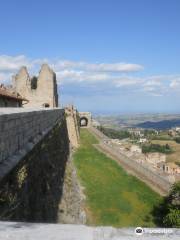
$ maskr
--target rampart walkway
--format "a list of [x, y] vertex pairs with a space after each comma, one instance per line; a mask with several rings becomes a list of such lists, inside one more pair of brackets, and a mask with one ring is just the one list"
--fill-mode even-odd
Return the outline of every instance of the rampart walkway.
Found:
[[169, 229], [165, 229], [166, 231], [164, 234], [162, 228], [162, 233], [158, 234], [159, 233], [151, 233], [150, 230], [155, 231], [158, 229], [150, 229], [144, 228], [144, 234], [141, 236], [135, 235], [135, 228], [124, 228], [102, 227], [91, 227], [83, 225], [71, 225], [67, 224], [63, 225], [59, 224], [41, 224], [37, 223], [31, 224], [33, 223], [0, 222], [0, 239], [7, 240], [13, 239], [14, 240], [27, 240], [25, 239], [32, 240], [65, 240], [111, 240], [109, 239], [116, 240], [147, 240], [151, 239], [156, 240], [165, 240], [172, 239], [177, 240], [179, 239], [180, 231], [174, 228]]

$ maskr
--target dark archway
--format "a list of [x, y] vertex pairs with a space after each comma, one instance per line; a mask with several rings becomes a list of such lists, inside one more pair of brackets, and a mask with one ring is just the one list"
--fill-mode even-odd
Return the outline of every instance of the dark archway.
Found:
[[80, 120], [80, 127], [87, 127], [88, 125], [88, 119], [85, 117], [81, 117]]

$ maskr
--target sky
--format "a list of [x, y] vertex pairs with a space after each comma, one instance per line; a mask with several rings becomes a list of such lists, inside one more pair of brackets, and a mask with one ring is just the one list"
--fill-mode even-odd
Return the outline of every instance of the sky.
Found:
[[50, 0], [30, 0], [6, 0], [2, 0], [0, 6], [0, 83], [10, 84], [12, 74], [16, 73], [21, 66], [26, 65], [31, 74], [38, 74], [41, 63], [47, 63], [53, 68], [57, 75], [59, 98], [61, 106], [68, 104], [74, 104], [79, 111], [90, 111], [96, 114], [148, 113], [180, 113], [180, 0]]

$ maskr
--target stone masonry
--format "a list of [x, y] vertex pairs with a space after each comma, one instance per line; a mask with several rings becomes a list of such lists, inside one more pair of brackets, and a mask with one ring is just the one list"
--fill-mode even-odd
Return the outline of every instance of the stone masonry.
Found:
[[77, 110], [72, 106], [70, 106], [65, 108], [66, 118], [68, 133], [69, 138], [71, 145], [73, 148], [77, 148], [79, 144], [79, 138], [80, 140], [79, 131], [79, 118]]
[[39, 75], [37, 78], [36, 76], [30, 77], [26, 67], [22, 67], [18, 73], [17, 75], [13, 76], [13, 89], [24, 98], [28, 100], [28, 102], [22, 106], [25, 107], [58, 107], [58, 97], [57, 88], [56, 75], [53, 71], [47, 64], [43, 64], [39, 73]]
[[58, 120], [60, 120], [64, 115], [64, 109], [33, 109], [13, 108], [1, 108], [0, 113], [0, 162], [1, 164], [9, 158], [11, 159], [14, 155], [20, 152], [28, 146], [28, 144], [32, 144], [35, 143], [37, 138], [42, 138], [44, 133], [46, 132], [54, 126]]
[[[67, 131], [65, 115], [60, 113], [58, 109], [44, 112], [45, 116], [43, 125], [47, 127], [51, 124], [51, 128], [42, 135], [38, 142], [36, 137], [30, 145], [34, 147], [32, 148], [26, 148], [28, 151], [23, 157], [22, 154], [20, 160], [16, 164], [6, 175], [0, 182], [0, 220], [35, 222], [46, 222], [57, 223], [58, 221], [59, 205], [61, 201], [64, 182], [64, 174], [69, 154], [69, 141]], [[4, 166], [9, 167], [9, 162], [5, 161], [0, 164], [1, 168], [1, 172]], [[34, 120], [41, 117], [43, 113], [39, 113]], [[46, 126], [46, 120], [49, 114], [48, 125]], [[54, 124], [56, 117], [58, 118], [57, 122]], [[13, 155], [10, 159], [14, 159]], [[10, 163], [15, 163], [12, 160]], [[28, 125], [25, 118], [26, 125]], [[17, 159], [18, 155], [15, 154]]]

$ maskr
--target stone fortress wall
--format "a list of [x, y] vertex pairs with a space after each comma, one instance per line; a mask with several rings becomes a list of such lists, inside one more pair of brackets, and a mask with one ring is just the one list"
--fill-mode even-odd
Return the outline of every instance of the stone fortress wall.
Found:
[[[0, 198], [6, 204], [0, 206], [0, 219], [5, 220], [53, 222], [63, 222], [62, 211], [65, 219], [72, 218], [74, 222], [84, 223], [83, 206], [83, 200], [77, 190], [79, 187], [77, 178], [70, 157], [74, 149], [78, 147], [79, 143], [79, 139], [80, 117], [78, 112], [72, 105], [63, 109], [57, 108], [58, 104], [58, 99], [56, 77], [55, 73], [50, 69], [48, 65], [43, 64], [38, 77], [30, 77], [27, 71], [26, 67], [22, 67], [17, 75], [13, 79], [13, 90], [28, 102], [22, 107], [0, 108]], [[91, 123], [91, 118], [90, 114], [83, 113], [82, 117], [87, 119], [88, 128]], [[69, 179], [73, 178], [72, 182], [72, 186], [69, 186]], [[60, 206], [61, 201], [67, 203]], [[77, 211], [71, 211], [75, 207]], [[71, 203], [72, 198], [73, 204]]]
[[54, 125], [64, 117], [64, 110], [56, 108], [57, 109], [34, 109], [12, 108], [1, 108], [0, 111], [0, 152], [1, 174], [2, 172], [2, 163], [10, 166], [14, 158], [24, 152], [25, 155], [29, 151], [28, 147], [30, 148], [31, 145], [34, 146], [38, 139], [42, 139], [47, 132], [54, 127]]
[[72, 106], [63, 109], [55, 108], [0, 108], [0, 130], [2, 134], [0, 136], [0, 151], [1, 155], [0, 164], [0, 198], [6, 204], [0, 206], [0, 220], [25, 221], [34, 222], [38, 221], [42, 222], [75, 223], [83, 224], [86, 220], [84, 209], [84, 198], [82, 197], [81, 190], [72, 160], [72, 154], [74, 150], [79, 144], [79, 119], [77, 110]]
[[38, 77], [35, 76], [31, 77], [28, 72], [26, 67], [22, 67], [19, 71], [14, 77], [13, 75], [13, 89], [18, 93], [24, 98], [28, 100], [27, 104], [24, 104], [23, 107], [58, 107], [58, 95], [57, 90], [56, 75], [53, 71], [47, 64], [43, 64], [39, 73]]
[[[19, 160], [33, 148], [39, 139], [43, 139], [43, 135], [56, 124], [56, 122], [61, 120], [61, 118], [65, 118], [67, 126], [67, 137], [68, 137], [72, 147], [78, 147], [79, 135], [79, 123], [77, 110], [72, 107], [74, 106], [64, 109], [55, 108], [58, 106], [58, 99], [56, 75], [53, 71], [47, 64], [43, 64], [38, 77], [30, 77], [26, 67], [21, 67], [18, 73], [13, 78], [13, 86], [12, 90], [20, 96], [27, 100], [25, 105], [21, 108], [0, 108], [0, 160], [1, 166], [0, 177], [4, 176], [13, 165]], [[4, 166], [4, 170], [2, 170], [2, 163]]]
[[[14, 154], [0, 163], [0, 181], [0, 219], [5, 220], [31, 222], [52, 222], [56, 223], [61, 221], [61, 214], [59, 208], [62, 196], [64, 181], [64, 175], [66, 166], [69, 156], [69, 141], [67, 131], [65, 115], [62, 110], [58, 109], [53, 110], [51, 109], [36, 112], [34, 111], [25, 111], [24, 113], [10, 114], [15, 117], [20, 116], [23, 118], [19, 119], [7, 119], [11, 125], [10, 135], [7, 128], [4, 132], [8, 144], [13, 142], [14, 136], [12, 135], [13, 131], [19, 138], [17, 139], [21, 140], [23, 135], [13, 128], [13, 123], [20, 123], [24, 129], [29, 129], [29, 136], [26, 136], [27, 143], [24, 145]], [[42, 129], [39, 129], [39, 123], [43, 126]], [[34, 125], [38, 121], [37, 127]], [[9, 118], [11, 116], [5, 116]]]
[[79, 115], [77, 110], [71, 105], [71, 106], [66, 107], [65, 110], [67, 126], [69, 139], [72, 147], [75, 148], [77, 148], [79, 144], [80, 137], [79, 130]]

